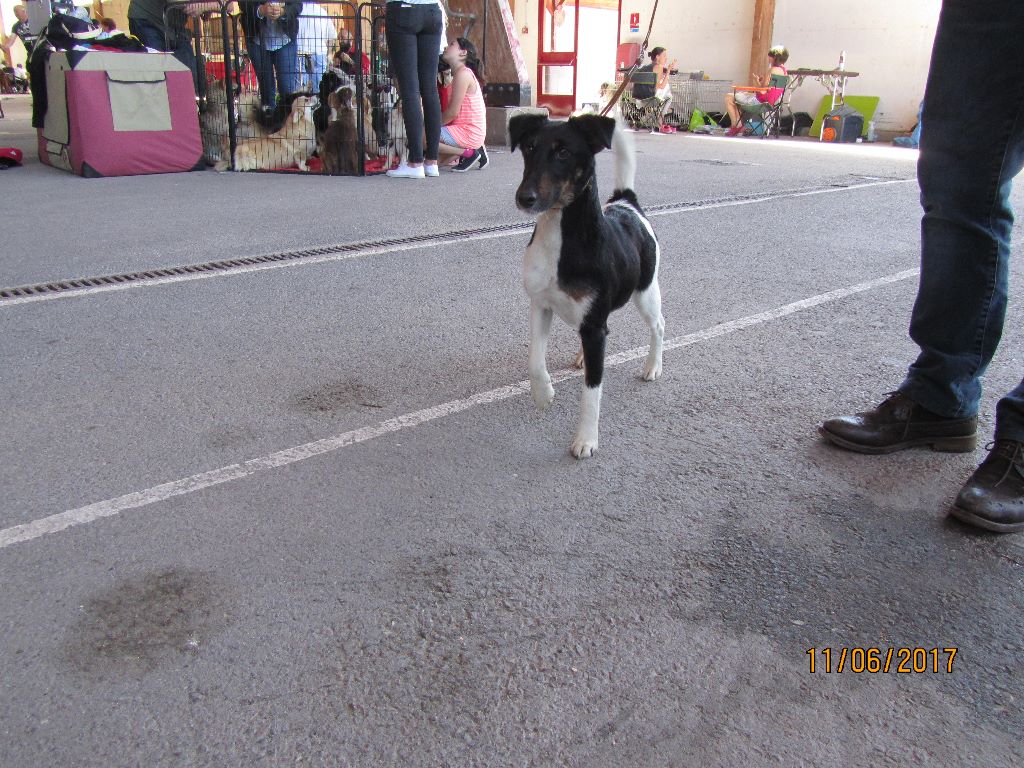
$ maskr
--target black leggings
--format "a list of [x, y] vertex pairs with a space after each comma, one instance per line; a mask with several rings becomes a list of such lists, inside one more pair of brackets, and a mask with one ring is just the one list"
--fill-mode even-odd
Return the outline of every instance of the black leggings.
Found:
[[[437, 83], [438, 62], [443, 25], [441, 7], [436, 4], [411, 4], [390, 0], [386, 7], [386, 34], [391, 65], [399, 87], [407, 136], [408, 151], [407, 162], [412, 163], [438, 159], [441, 111]], [[425, 132], [426, 146], [422, 145]]]

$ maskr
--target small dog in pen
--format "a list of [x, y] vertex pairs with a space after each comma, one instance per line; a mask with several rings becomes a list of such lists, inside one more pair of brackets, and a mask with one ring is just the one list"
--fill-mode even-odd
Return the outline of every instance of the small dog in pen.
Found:
[[356, 109], [354, 105], [355, 89], [351, 86], [345, 85], [328, 94], [328, 103], [330, 112], [326, 129], [320, 137], [319, 154], [323, 164], [323, 174], [333, 174], [355, 175], [359, 173], [359, 146]]
[[[575, 458], [591, 457], [598, 448], [598, 432], [608, 316], [631, 298], [650, 329], [650, 345], [642, 375], [649, 382], [661, 375], [664, 326], [658, 277], [660, 246], [633, 190], [636, 164], [632, 138], [611, 118], [588, 114], [559, 123], [538, 115], [522, 115], [511, 118], [509, 128], [512, 151], [519, 147], [524, 157], [524, 175], [515, 195], [519, 209], [539, 216], [525, 253], [524, 285], [531, 302], [530, 318], [529, 375], [532, 398], [541, 411], [551, 404], [555, 393], [546, 364], [547, 344], [553, 313], [579, 331], [583, 350], [576, 363], [585, 366], [579, 423], [570, 450]], [[610, 147], [615, 149], [616, 167], [615, 191], [602, 207], [597, 192], [595, 154]]]
[[204, 157], [209, 164], [213, 165], [230, 157], [228, 114], [228, 98], [223, 82], [215, 82], [208, 85], [205, 99], [199, 115], [200, 132], [204, 151]]
[[[267, 136], [244, 140], [238, 143], [235, 152], [235, 171], [245, 171], [285, 168], [295, 165], [302, 171], [308, 170], [307, 161], [316, 148], [315, 128], [312, 113], [318, 102], [316, 96], [300, 95], [293, 100], [289, 116], [280, 130]], [[231, 168], [227, 160], [217, 163], [216, 170], [223, 171]]]
[[272, 131], [261, 122], [261, 108], [259, 95], [256, 91], [248, 90], [242, 90], [236, 98], [236, 139], [239, 141], [267, 136]]

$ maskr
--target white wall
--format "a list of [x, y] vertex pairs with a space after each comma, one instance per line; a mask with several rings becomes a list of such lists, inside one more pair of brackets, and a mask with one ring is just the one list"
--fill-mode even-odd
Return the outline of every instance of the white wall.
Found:
[[[792, 66], [828, 67], [837, 64], [840, 51], [846, 50], [846, 68], [861, 74], [848, 82], [847, 94], [880, 96], [880, 102], [875, 117], [876, 126], [882, 130], [907, 131], [916, 123], [919, 104], [923, 95], [941, 0], [859, 0], [855, 3], [835, 3], [831, 13], [824, 13], [822, 3], [809, 0], [777, 0], [774, 38], [790, 48]], [[809, 82], [793, 95], [793, 108], [813, 113], [824, 91], [819, 84]]]
[[[815, 0], [776, 0], [773, 41], [786, 45], [791, 52], [790, 67], [831, 68], [837, 64], [840, 51], [845, 49], [847, 69], [861, 73], [849, 83], [848, 94], [880, 96], [876, 125], [879, 130], [904, 131], [914, 126], [923, 90], [941, 0], [836, 0], [830, 4]], [[664, 46], [683, 70], [704, 70], [710, 78], [749, 82], [749, 62], [755, 0], [661, 0], [651, 38], [651, 46]], [[621, 42], [642, 42], [655, 0], [622, 0]], [[528, 27], [528, 33], [520, 35], [531, 78], [536, 76], [537, 0], [517, 0], [515, 15], [518, 28]], [[793, 109], [814, 113], [825, 91], [816, 81], [809, 81], [793, 96]], [[629, 15], [640, 12], [641, 33], [629, 33]], [[585, 29], [581, 29], [581, 46], [586, 39]]]

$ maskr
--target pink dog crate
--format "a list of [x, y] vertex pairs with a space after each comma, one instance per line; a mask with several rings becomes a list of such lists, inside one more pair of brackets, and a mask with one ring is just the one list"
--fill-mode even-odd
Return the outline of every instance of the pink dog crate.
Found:
[[169, 54], [62, 51], [51, 54], [46, 75], [48, 105], [43, 128], [38, 129], [39, 155], [42, 162], [87, 177], [119, 176], [189, 171], [205, 167], [191, 70]]

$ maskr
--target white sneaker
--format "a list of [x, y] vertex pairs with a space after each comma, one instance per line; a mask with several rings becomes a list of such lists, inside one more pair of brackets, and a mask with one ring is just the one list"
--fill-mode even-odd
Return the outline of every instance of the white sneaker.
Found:
[[423, 169], [426, 177], [440, 177], [439, 169], [439, 165], [435, 164], [430, 165], [424, 164]]
[[400, 178], [421, 179], [425, 178], [424, 166], [412, 167], [405, 164], [400, 164], [397, 168], [391, 169], [386, 172], [387, 177]]

